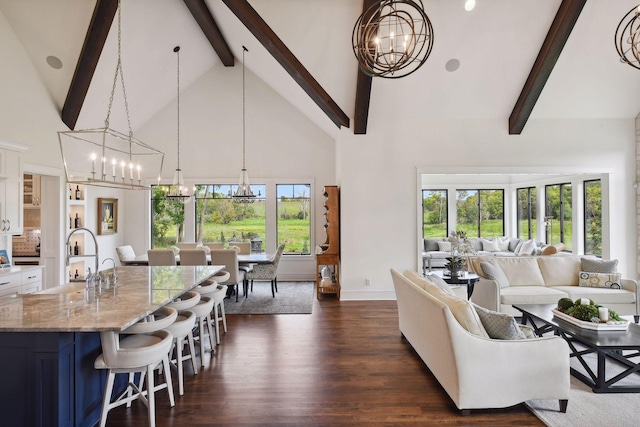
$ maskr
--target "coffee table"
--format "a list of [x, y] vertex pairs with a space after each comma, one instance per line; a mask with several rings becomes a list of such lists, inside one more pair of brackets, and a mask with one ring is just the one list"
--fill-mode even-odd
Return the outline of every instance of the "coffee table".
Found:
[[461, 275], [455, 276], [446, 275], [445, 272], [447, 270], [433, 270], [428, 274], [433, 274], [439, 276], [446, 282], [451, 285], [463, 285], [467, 287], [467, 296], [470, 300], [473, 292], [475, 283], [479, 281], [480, 277], [478, 274], [465, 271]]
[[[640, 364], [629, 359], [640, 355], [640, 326], [632, 321], [627, 330], [606, 330], [602, 331], [584, 329], [554, 316], [552, 312], [555, 304], [539, 305], [531, 305], [519, 304], [512, 307], [522, 312], [522, 324], [530, 323], [538, 336], [550, 332], [560, 336], [566, 340], [571, 350], [570, 357], [575, 357], [586, 371], [588, 376], [571, 367], [571, 374], [592, 388], [595, 393], [635, 393], [640, 392], [640, 378], [636, 378], [635, 385], [615, 385], [621, 380], [633, 374], [637, 375], [640, 371]], [[606, 365], [614, 361], [626, 369], [607, 380]], [[595, 373], [588, 364], [583, 357], [589, 354], [595, 354], [597, 358], [597, 368]]]

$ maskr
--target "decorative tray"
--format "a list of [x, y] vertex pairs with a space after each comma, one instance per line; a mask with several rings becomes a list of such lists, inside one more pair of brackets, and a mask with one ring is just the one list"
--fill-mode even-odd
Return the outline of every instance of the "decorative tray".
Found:
[[554, 308], [552, 311], [554, 315], [558, 318], [582, 328], [585, 329], [600, 331], [613, 331], [626, 330], [628, 327], [630, 322], [626, 320], [618, 321], [611, 320], [606, 323], [596, 323], [587, 321], [583, 321], [568, 315]]

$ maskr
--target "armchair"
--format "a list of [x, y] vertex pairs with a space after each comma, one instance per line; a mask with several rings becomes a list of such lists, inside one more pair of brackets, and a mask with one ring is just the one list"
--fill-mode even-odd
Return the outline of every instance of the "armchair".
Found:
[[[275, 297], [275, 292], [277, 292], [277, 269], [285, 246], [283, 244], [278, 247], [273, 263], [254, 265], [252, 270], [246, 273], [246, 280], [250, 281], [251, 285], [251, 291], [253, 291], [253, 281], [256, 280], [271, 281], [272, 296]], [[247, 295], [246, 290], [245, 292], [245, 298]]]

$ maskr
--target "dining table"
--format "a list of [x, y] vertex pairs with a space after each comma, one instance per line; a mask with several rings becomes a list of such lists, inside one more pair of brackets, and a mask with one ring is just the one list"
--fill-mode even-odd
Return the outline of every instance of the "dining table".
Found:
[[[273, 262], [275, 258], [275, 253], [251, 253], [249, 254], [238, 254], [238, 264], [244, 266], [254, 264], [268, 264]], [[148, 254], [138, 255], [134, 260], [127, 262], [120, 262], [124, 265], [148, 265]], [[180, 265], [180, 256], [178, 252], [176, 256], [176, 263]], [[211, 264], [211, 260], [210, 253], [206, 255], [208, 264]]]

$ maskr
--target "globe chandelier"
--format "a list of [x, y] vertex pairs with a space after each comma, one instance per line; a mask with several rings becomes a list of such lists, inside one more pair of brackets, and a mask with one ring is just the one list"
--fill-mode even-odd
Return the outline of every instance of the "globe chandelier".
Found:
[[615, 45], [621, 62], [640, 70], [640, 5], [637, 5], [626, 14], [619, 23], [615, 35]]
[[244, 203], [253, 203], [256, 197], [251, 188], [248, 173], [246, 169], [246, 149], [245, 126], [245, 112], [246, 108], [245, 97], [245, 53], [249, 50], [244, 46], [242, 46], [243, 50], [242, 83], [242, 91], [243, 95], [242, 102], [242, 167], [240, 175], [238, 187], [236, 191], [233, 195], [234, 200]]
[[352, 35], [352, 47], [362, 72], [372, 77], [395, 78], [404, 77], [414, 72], [421, 67], [429, 56], [433, 46], [433, 28], [429, 18], [426, 14], [421, 0], [383, 0], [375, 3], [360, 15], [355, 24]]
[[184, 179], [182, 171], [180, 167], [180, 54], [179, 56], [180, 46], [176, 46], [173, 50], [176, 54], [177, 60], [177, 167], [174, 173], [172, 184], [166, 197], [168, 200], [185, 204], [191, 200], [191, 196], [188, 192], [187, 188], [184, 184]]

